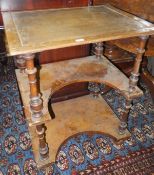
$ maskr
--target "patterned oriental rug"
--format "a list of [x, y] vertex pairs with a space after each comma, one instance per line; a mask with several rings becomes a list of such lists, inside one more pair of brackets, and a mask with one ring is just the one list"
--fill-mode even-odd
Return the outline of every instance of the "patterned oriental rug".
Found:
[[[144, 96], [134, 101], [134, 104], [131, 110], [128, 123], [129, 129], [132, 134], [131, 138], [119, 145], [115, 145], [112, 137], [109, 136], [102, 133], [91, 132], [79, 133], [64, 141], [60, 147], [56, 158], [56, 162], [52, 164], [47, 175], [122, 175], [150, 175], [154, 170], [154, 107], [152, 104], [150, 95], [146, 87], [142, 85], [145, 92]], [[32, 151], [31, 145], [31, 141], [22, 109], [22, 104], [20, 98], [12, 60], [9, 60], [8, 73], [6, 77], [0, 71], [0, 175], [43, 175], [45, 174], [43, 170], [37, 170]], [[125, 99], [119, 95], [117, 91], [113, 90], [104, 95], [104, 98], [113, 109], [118, 116], [123, 110], [123, 106]]]

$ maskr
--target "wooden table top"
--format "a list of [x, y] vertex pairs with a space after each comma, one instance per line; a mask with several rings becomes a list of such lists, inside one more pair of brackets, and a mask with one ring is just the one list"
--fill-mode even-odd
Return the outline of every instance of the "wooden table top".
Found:
[[39, 10], [31, 11], [9, 12], [2, 12], [3, 20], [5, 29], [6, 37], [6, 44], [8, 52], [8, 55], [14, 55], [39, 52], [47, 50], [85, 44], [98, 42], [124, 38], [143, 35], [150, 35], [154, 34], [154, 25], [146, 21], [108, 5], [104, 5], [100, 6], [85, 7], [75, 8], [57, 9]]

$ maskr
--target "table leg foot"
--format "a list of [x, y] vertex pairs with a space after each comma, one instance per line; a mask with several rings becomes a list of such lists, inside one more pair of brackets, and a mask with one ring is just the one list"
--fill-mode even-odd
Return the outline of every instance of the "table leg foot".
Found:
[[[33, 122], [40, 121], [42, 121], [41, 120], [43, 116], [43, 111], [42, 113], [43, 107], [43, 102], [40, 96], [39, 91], [38, 85], [37, 83], [37, 79], [36, 72], [37, 74], [37, 69], [34, 64], [34, 59], [35, 55], [33, 54], [25, 54], [27, 55], [23, 55], [24, 60], [25, 58], [26, 63], [26, 67], [25, 71], [28, 75], [30, 90], [30, 105], [31, 115]], [[36, 125], [36, 131], [39, 141], [38, 149], [39, 151], [39, 160], [40, 164], [44, 164], [44, 162], [48, 162], [49, 160], [49, 150], [48, 146], [46, 142], [46, 137], [45, 133], [46, 127], [45, 129], [45, 124], [40, 124]]]
[[127, 125], [129, 112], [131, 108], [132, 105], [131, 104], [132, 100], [130, 99], [128, 100], [126, 100], [125, 105], [125, 111], [123, 112], [122, 113], [120, 117], [120, 123], [119, 130], [119, 134], [123, 134], [121, 135], [125, 134], [126, 128], [127, 130]]

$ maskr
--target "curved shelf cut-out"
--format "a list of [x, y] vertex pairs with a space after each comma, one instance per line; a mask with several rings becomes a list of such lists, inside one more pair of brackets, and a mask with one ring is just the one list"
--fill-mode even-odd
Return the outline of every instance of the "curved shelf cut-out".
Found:
[[[57, 90], [53, 93], [52, 93], [48, 99], [48, 111], [52, 119], [54, 119], [56, 115], [55, 114], [53, 110], [52, 105], [54, 103], [68, 100], [76, 98], [87, 95], [91, 94], [91, 97], [96, 98], [98, 98], [100, 94], [105, 93], [112, 89], [108, 86], [104, 85], [105, 84], [96, 83], [97, 89], [98, 91], [96, 96], [94, 96], [95, 90], [94, 92], [94, 87], [90, 89], [88, 88], [88, 84], [89, 82], [79, 82], [78, 83], [74, 83], [66, 85], [63, 87]], [[71, 88], [71, 90], [73, 86], [74, 88], [74, 85], [80, 85], [82, 84], [83, 86], [83, 83], [85, 88], [82, 92], [76, 93], [78, 92], [73, 93], [73, 94], [68, 91], [66, 91], [67, 88], [67, 90]], [[57, 96], [61, 91], [66, 93], [65, 94], [65, 95], [59, 97]], [[90, 82], [91, 83], [95, 85], [95, 83], [94, 82]]]
[[103, 55], [101, 59], [96, 59], [96, 57], [94, 56], [90, 56], [88, 57], [75, 59], [71, 60], [63, 61], [56, 63], [49, 64], [42, 66], [42, 73], [40, 72], [41, 74], [44, 88], [51, 86], [51, 94], [55, 93], [58, 90], [62, 88], [67, 85], [79, 82], [90, 82], [103, 83], [115, 89], [118, 89], [126, 98], [130, 98], [136, 94], [137, 96], [142, 95], [141, 89], [137, 88], [135, 89], [133, 93], [129, 94], [129, 79], [117, 68], [106, 58]]
[[[123, 95], [127, 98], [133, 98], [136, 96], [140, 96], [142, 95], [142, 91], [137, 87], [136, 88], [130, 95], [129, 90], [129, 79], [117, 68], [106, 58], [103, 55], [101, 59], [97, 59], [96, 56], [91, 56], [87, 57], [75, 59], [57, 62], [49, 64], [43, 64], [39, 72], [39, 79], [40, 89], [42, 97], [44, 107], [43, 110], [44, 117], [43, 117], [41, 122], [43, 122], [52, 119], [49, 117], [48, 108], [48, 98], [58, 90], [67, 85], [79, 82], [93, 82], [102, 83], [107, 85], [113, 88], [118, 89], [121, 93]], [[31, 119], [31, 113], [29, 109], [29, 96], [30, 92], [28, 80], [26, 73], [25, 75], [21, 74], [19, 70], [16, 70], [16, 73], [21, 94], [23, 101], [25, 112], [26, 117], [30, 123], [30, 125], [36, 124]]]
[[30, 92], [28, 80], [27, 75], [21, 74], [19, 70], [16, 70], [16, 73], [21, 94], [23, 101], [24, 108], [26, 117], [29, 123], [29, 128], [33, 142], [32, 145], [36, 159], [37, 161], [39, 158], [39, 152], [38, 147], [39, 141], [37, 135], [35, 131], [35, 125], [39, 124], [44, 123], [47, 128], [46, 137], [49, 147], [50, 161], [55, 161], [55, 158], [57, 151], [58, 146], [62, 143], [62, 141], [74, 134], [84, 131], [102, 131], [105, 133], [109, 133], [118, 140], [129, 137], [130, 133], [126, 130], [125, 134], [121, 135], [119, 134], [119, 130], [120, 120], [116, 116], [112, 110], [100, 95], [98, 99], [94, 99], [87, 95], [85, 96], [52, 104], [53, 112], [55, 115], [56, 119], [52, 120], [48, 110], [48, 102], [50, 97], [58, 90], [69, 84], [80, 82], [91, 82], [102, 83], [119, 90], [126, 98], [131, 98], [142, 95], [142, 91], [137, 87], [133, 93], [129, 94], [129, 79], [117, 68], [106, 58], [102, 56], [101, 59], [97, 59], [95, 55], [87, 57], [64, 61], [43, 65], [39, 71], [39, 81], [40, 87], [41, 97], [43, 101], [43, 117], [38, 121], [33, 121], [31, 117], [31, 113], [29, 107], [29, 96]]
[[[119, 140], [129, 138], [130, 134], [127, 129], [123, 135], [119, 134], [119, 129], [120, 121], [116, 115], [109, 106], [104, 99], [100, 96], [96, 99], [94, 98], [90, 95], [86, 95], [84, 96], [79, 97], [72, 99], [70, 99], [65, 101], [54, 103], [52, 104], [52, 108], [55, 114], [55, 119], [48, 121], [44, 122], [47, 129], [46, 132], [46, 139], [48, 143], [49, 149], [49, 154], [50, 158], [49, 158], [51, 162], [55, 161], [55, 158], [59, 147], [63, 142], [65, 140], [71, 136], [80, 132], [90, 131], [101, 132], [99, 131], [106, 133], [104, 134], [109, 134], [114, 137], [119, 141]], [[34, 149], [35, 157], [39, 157], [38, 154], [37, 146], [39, 142], [38, 141], [37, 135], [35, 131], [35, 126], [31, 127], [29, 127], [30, 131], [31, 134], [32, 132], [32, 144]]]

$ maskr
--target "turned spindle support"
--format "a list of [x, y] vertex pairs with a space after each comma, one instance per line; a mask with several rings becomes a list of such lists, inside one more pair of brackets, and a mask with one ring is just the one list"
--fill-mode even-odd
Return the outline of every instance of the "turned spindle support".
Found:
[[88, 0], [88, 6], [93, 6], [93, 0]]
[[141, 41], [140, 42], [139, 48], [137, 49], [137, 53], [135, 61], [133, 68], [133, 70], [130, 77], [129, 89], [130, 93], [134, 91], [137, 85], [139, 77], [139, 71], [141, 64], [143, 56], [145, 52], [145, 49], [147, 41], [149, 36], [140, 36]]
[[120, 123], [119, 130], [119, 134], [125, 134], [127, 128], [128, 118], [128, 117], [132, 104], [131, 105], [132, 101], [131, 99], [126, 99], [125, 106], [125, 111], [121, 113], [123, 114], [120, 115]]
[[[34, 123], [39, 122], [40, 122], [42, 117], [43, 117], [42, 108], [43, 110], [43, 103], [39, 93], [37, 82], [37, 80], [36, 76], [37, 70], [34, 65], [34, 59], [35, 55], [33, 54], [24, 54], [26, 55], [22, 55], [22, 57], [26, 62], [26, 67], [25, 71], [28, 75], [29, 82], [30, 88], [30, 107], [32, 116], [32, 120]], [[45, 133], [44, 124], [40, 124], [36, 125], [36, 132], [38, 136], [39, 140], [39, 148], [40, 160], [47, 160], [49, 156], [49, 152], [48, 147], [46, 142]]]
[[45, 133], [45, 129], [43, 124], [39, 125], [37, 125], [36, 128], [36, 132], [39, 138], [39, 151], [41, 160], [47, 160], [49, 157], [49, 151], [48, 146], [46, 142]]
[[16, 59], [16, 64], [17, 68], [19, 68], [21, 73], [24, 73], [25, 71], [26, 66], [26, 62], [24, 58], [23, 59], [23, 55], [18, 55], [14, 58]]
[[[131, 94], [134, 90], [135, 91], [139, 78], [139, 72], [143, 56], [145, 52], [145, 49], [147, 41], [149, 36], [140, 36], [141, 42], [140, 40], [140, 44], [137, 50], [137, 53], [135, 61], [133, 68], [133, 70], [130, 77], [129, 82], [129, 90]], [[121, 121], [119, 128], [119, 132], [120, 134], [124, 134], [126, 130], [127, 126], [128, 117], [129, 113], [131, 107], [132, 99], [126, 99], [125, 107], [125, 111], [121, 114], [120, 119], [120, 123]]]
[[101, 59], [101, 58], [103, 54], [103, 43], [101, 42], [97, 43], [96, 42], [95, 50], [95, 54], [97, 59]]
[[[100, 84], [95, 82], [89, 82], [88, 88], [90, 92], [90, 95], [91, 93], [92, 97], [97, 98], [99, 96], [101, 88], [100, 90]], [[101, 59], [103, 52], [103, 43], [101, 42], [97, 43], [96, 44], [95, 49], [94, 53], [95, 53], [97, 59]]]

